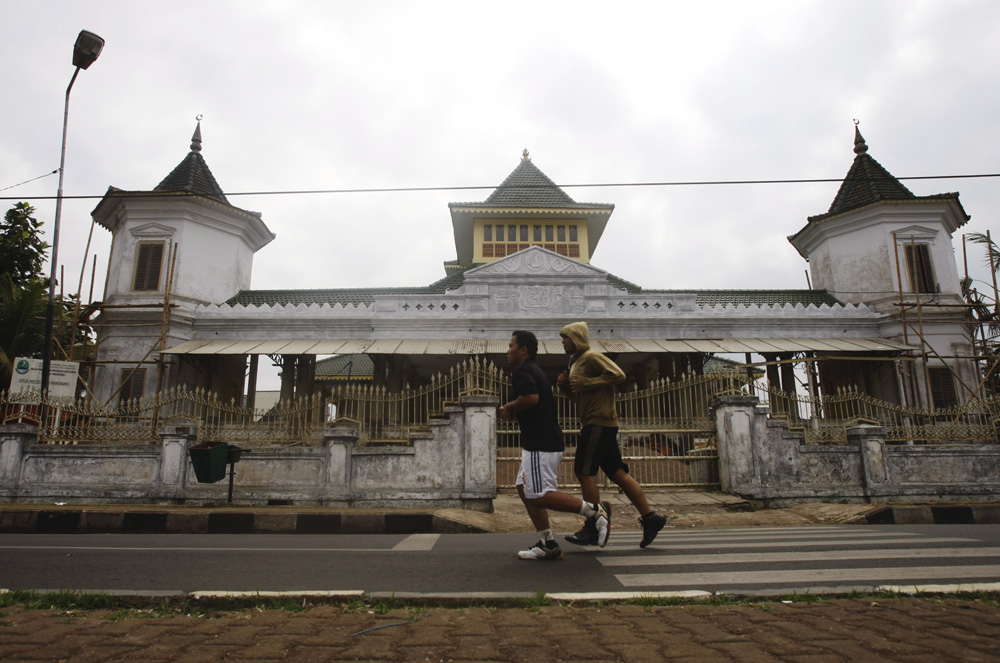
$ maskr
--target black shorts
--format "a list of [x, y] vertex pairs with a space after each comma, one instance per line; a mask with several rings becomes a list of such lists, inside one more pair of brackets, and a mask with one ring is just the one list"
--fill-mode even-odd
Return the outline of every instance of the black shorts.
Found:
[[574, 470], [577, 475], [584, 476], [596, 476], [598, 469], [602, 470], [610, 479], [621, 469], [628, 473], [629, 468], [622, 458], [617, 439], [618, 428], [588, 424], [581, 429], [578, 439], [574, 463]]

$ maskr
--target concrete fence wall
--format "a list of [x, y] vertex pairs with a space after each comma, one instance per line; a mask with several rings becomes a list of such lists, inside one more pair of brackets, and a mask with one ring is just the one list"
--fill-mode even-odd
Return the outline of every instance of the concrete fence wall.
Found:
[[[886, 445], [884, 428], [860, 425], [849, 430], [846, 445], [804, 444], [802, 434], [789, 429], [785, 421], [769, 418], [769, 409], [752, 396], [727, 396], [712, 402], [717, 431], [721, 490], [774, 507], [806, 501], [903, 502], [997, 500], [1000, 495], [1000, 445]], [[255, 447], [235, 465], [234, 500], [241, 503], [382, 507], [460, 507], [489, 511], [497, 491], [496, 396], [466, 396], [426, 430], [414, 433], [411, 445], [357, 446], [358, 430], [351, 426], [331, 424], [320, 447]], [[216, 503], [228, 499], [228, 478], [213, 484], [198, 484], [187, 451], [197, 441], [197, 423], [177, 423], [160, 429], [161, 443], [147, 447], [35, 445], [35, 427], [23, 425], [0, 426], [0, 500], [21, 502], [128, 503]]]
[[941, 445], [886, 445], [884, 427], [863, 425], [848, 429], [846, 445], [805, 444], [801, 433], [790, 430], [786, 421], [769, 418], [769, 407], [760, 404], [756, 397], [728, 396], [714, 400], [722, 490], [772, 506], [782, 506], [806, 501], [901, 502], [995, 500], [1000, 496], [1000, 445], [945, 444]]
[[[354, 426], [331, 424], [321, 447], [254, 447], [234, 465], [234, 501], [243, 503], [350, 506], [358, 507], [405, 506], [461, 507], [488, 511], [496, 494], [496, 396], [463, 396], [460, 405], [447, 407], [444, 417], [431, 423], [430, 432], [416, 432], [410, 446], [357, 446], [358, 432]], [[215, 483], [198, 483], [187, 451], [197, 440], [197, 422], [171, 424], [160, 429], [161, 444], [143, 447], [125, 446], [52, 446], [35, 444], [36, 428], [24, 424], [0, 426], [0, 499], [23, 502], [126, 503], [215, 503], [228, 499], [229, 477]]]

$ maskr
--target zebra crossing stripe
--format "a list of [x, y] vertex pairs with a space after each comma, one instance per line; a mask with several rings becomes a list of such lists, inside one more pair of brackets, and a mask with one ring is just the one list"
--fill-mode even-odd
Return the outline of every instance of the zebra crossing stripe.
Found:
[[[742, 549], [763, 548], [813, 547], [844, 545], [849, 541], [840, 535], [831, 535], [827, 538], [803, 540], [799, 539], [756, 541], [719, 541], [713, 540], [709, 543], [699, 542], [676, 543], [671, 540], [660, 537], [647, 549], [660, 550], [703, 549], [710, 547], [714, 549], [737, 548]], [[861, 546], [896, 544], [911, 542], [888, 538], [856, 539], [850, 538], [850, 545]], [[977, 539], [945, 537], [929, 538], [912, 539], [913, 543], [927, 544], [934, 543], [966, 543]], [[626, 539], [622, 537], [613, 536], [608, 544], [610, 548], [614, 542], [620, 543], [638, 542], [639, 538]]]
[[428, 551], [433, 549], [441, 534], [435, 534], [419, 533], [409, 535], [399, 543], [392, 547], [392, 551]]
[[[805, 538], [839, 537], [848, 536], [855, 538], [868, 538], [881, 537], [905, 539], [909, 538], [913, 539], [920, 538], [925, 535], [914, 532], [897, 532], [873, 530], [868, 529], [861, 531], [854, 529], [814, 528], [806, 530], [775, 529], [766, 531], [738, 532], [730, 530], [716, 532], [696, 531], [664, 531], [659, 535], [666, 540], [685, 540], [765, 539], [772, 540], [794, 537], [798, 539]], [[616, 536], [623, 538], [641, 538], [642, 533], [637, 531], [627, 531], [615, 530]]]
[[927, 549], [891, 549], [812, 551], [761, 553], [670, 555], [655, 555], [637, 554], [633, 556], [611, 556], [603, 555], [598, 557], [599, 563], [607, 567], [672, 566], [688, 566], [712, 564], [792, 562], [882, 559], [975, 558], [983, 557], [1000, 559], [1000, 548], [931, 548]]
[[892, 581], [947, 580], [969, 578], [987, 578], [1000, 580], [1000, 565], [984, 565], [980, 566], [951, 566], [838, 569], [824, 569], [820, 568], [770, 571], [728, 572], [719, 573], [701, 572], [635, 574], [615, 575], [624, 587], [710, 587], [722, 585], [760, 585], [807, 584], [811, 586], [827, 582], [882, 583]]

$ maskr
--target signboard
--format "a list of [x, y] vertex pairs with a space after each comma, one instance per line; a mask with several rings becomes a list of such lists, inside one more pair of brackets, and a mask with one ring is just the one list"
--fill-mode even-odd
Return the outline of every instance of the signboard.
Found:
[[[79, 367], [79, 362], [55, 361], [50, 361], [49, 394], [51, 398], [61, 400], [71, 400], [75, 398]], [[43, 359], [15, 358], [10, 390], [11, 394], [22, 392], [39, 393], [41, 388]]]

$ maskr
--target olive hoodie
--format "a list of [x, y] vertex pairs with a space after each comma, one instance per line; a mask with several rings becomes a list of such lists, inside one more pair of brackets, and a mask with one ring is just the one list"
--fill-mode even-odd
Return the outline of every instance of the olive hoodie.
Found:
[[[569, 368], [569, 380], [560, 386], [561, 391], [574, 400], [577, 404], [581, 425], [595, 424], [600, 426], [617, 427], [618, 423], [615, 404], [615, 385], [624, 381], [626, 376], [616, 364], [601, 353], [591, 349], [589, 338], [589, 330], [586, 322], [576, 322], [567, 325], [561, 329], [560, 335], [568, 337], [575, 345], [576, 351], [572, 356]], [[574, 378], [578, 379], [579, 391], [574, 394], [568, 382]]]

